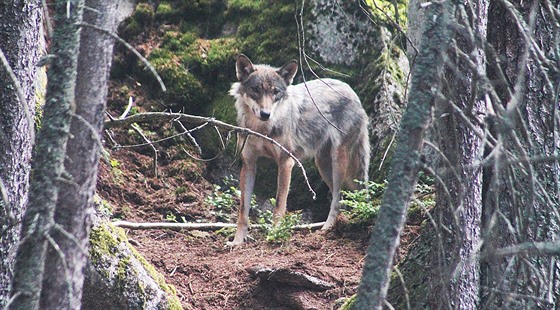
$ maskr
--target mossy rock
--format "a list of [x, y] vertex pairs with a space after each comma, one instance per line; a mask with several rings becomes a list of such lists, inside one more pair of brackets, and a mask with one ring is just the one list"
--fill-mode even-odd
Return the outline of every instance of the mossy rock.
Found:
[[209, 87], [223, 89], [224, 87], [229, 88], [229, 85], [235, 77], [235, 73], [234, 66], [236, 57], [239, 53], [239, 43], [236, 39], [228, 38], [221, 38], [212, 40], [198, 39], [186, 48], [185, 52], [181, 54], [181, 63], [188, 67], [200, 77]]
[[150, 4], [146, 3], [139, 3], [136, 7], [133, 13], [130, 17], [126, 18], [119, 30], [121, 37], [126, 40], [129, 40], [133, 37], [138, 35], [144, 31], [148, 27], [152, 25], [155, 19], [155, 13], [153, 8]]
[[226, 92], [220, 93], [222, 94], [217, 94], [215, 98], [212, 103], [212, 108], [211, 115], [217, 119], [230, 124], [236, 124], [237, 111], [236, 111], [234, 98]]
[[164, 34], [162, 42], [160, 46], [160, 49], [180, 54], [181, 53], [198, 39], [198, 37], [195, 33], [191, 32], [187, 32], [183, 33], [179, 31], [168, 31]]
[[[239, 52], [236, 39], [223, 38], [212, 40], [206, 40], [198, 38], [191, 32], [183, 33], [176, 31], [169, 31], [165, 33], [160, 47], [153, 50], [149, 56], [149, 60], [161, 77], [167, 88], [167, 92], [158, 91], [154, 93], [164, 100], [166, 105], [173, 110], [192, 114], [205, 115], [212, 110], [211, 105], [212, 99], [226, 92], [235, 76], [234, 67], [235, 57]], [[144, 71], [142, 75], [144, 80], [157, 89], [154, 78], [149, 71]], [[138, 66], [144, 65], [138, 62]]]
[[169, 22], [174, 23], [178, 22], [181, 18], [181, 11], [176, 8], [175, 4], [174, 4], [169, 1], [161, 1], [156, 8], [155, 13], [155, 18], [157, 21], [164, 22]]
[[176, 289], [165, 282], [164, 277], [155, 270], [128, 242], [124, 230], [115, 227], [102, 217], [94, 216], [94, 224], [90, 236], [90, 258], [86, 272], [82, 302], [82, 309], [182, 309], [181, 304], [176, 294]]
[[155, 10], [155, 19], [162, 23], [178, 25], [181, 29], [196, 32], [198, 36], [206, 38], [213, 38], [218, 37], [222, 29], [223, 24], [225, 21], [224, 17], [227, 9], [227, 0], [177, 0], [175, 1], [161, 1], [157, 6]]
[[[207, 93], [200, 80], [186, 68], [182, 64], [176, 55], [169, 51], [164, 49], [156, 49], [150, 56], [149, 60], [162, 79], [167, 88], [167, 92], [157, 91], [156, 93], [165, 100], [165, 104], [176, 111], [183, 111], [187, 113], [195, 113], [203, 110], [205, 105], [209, 100]], [[150, 71], [145, 71], [144, 77], [153, 87], [157, 87]]]

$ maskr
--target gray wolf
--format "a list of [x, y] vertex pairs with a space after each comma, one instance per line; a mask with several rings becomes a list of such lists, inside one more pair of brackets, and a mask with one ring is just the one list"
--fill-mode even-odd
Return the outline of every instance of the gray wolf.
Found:
[[[368, 118], [357, 95], [349, 85], [334, 79], [319, 79], [296, 85], [291, 85], [299, 67], [297, 61], [290, 61], [280, 68], [276, 68], [266, 65], [255, 65], [244, 55], [239, 55], [236, 62], [236, 72], [238, 81], [232, 85], [230, 93], [236, 100], [237, 119], [238, 125], [271, 137], [287, 149], [299, 159], [314, 158], [321, 176], [332, 192], [332, 200], [328, 217], [322, 229], [327, 230], [333, 226], [340, 209], [341, 189], [344, 185], [350, 189], [356, 188], [355, 179], [367, 181], [370, 156], [368, 133]], [[269, 141], [253, 136], [249, 136], [245, 139], [238, 139], [238, 147], [241, 151], [242, 167], [240, 175], [241, 202], [238, 213], [237, 231], [233, 241], [229, 245], [241, 245], [247, 236], [250, 204], [255, 182], [256, 166], [258, 157], [268, 157], [273, 159], [278, 166], [276, 204], [273, 214], [275, 224], [285, 214], [292, 169], [295, 163], [291, 157]]]

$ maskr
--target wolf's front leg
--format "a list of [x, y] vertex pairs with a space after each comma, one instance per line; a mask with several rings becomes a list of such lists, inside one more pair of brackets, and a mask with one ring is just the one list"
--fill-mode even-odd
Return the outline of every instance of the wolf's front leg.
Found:
[[277, 160], [278, 167], [277, 186], [276, 202], [276, 206], [273, 213], [273, 218], [274, 224], [278, 224], [279, 220], [284, 216], [286, 211], [287, 199], [291, 181], [291, 175], [294, 164], [294, 160], [290, 157], [282, 153], [281, 158]]
[[251, 205], [251, 199], [255, 182], [256, 168], [256, 159], [247, 158], [243, 158], [242, 168], [240, 174], [240, 181], [241, 199], [238, 211], [238, 215], [237, 230], [233, 241], [226, 244], [230, 246], [240, 245], [244, 242], [248, 232], [249, 218], [249, 212]]

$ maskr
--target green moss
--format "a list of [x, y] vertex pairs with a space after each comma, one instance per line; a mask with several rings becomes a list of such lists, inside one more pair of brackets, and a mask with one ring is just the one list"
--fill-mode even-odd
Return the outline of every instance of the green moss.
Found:
[[372, 12], [378, 22], [379, 21], [385, 23], [387, 27], [392, 28], [395, 21], [402, 29], [406, 29], [407, 19], [407, 5], [408, 1], [404, 0], [389, 1], [387, 0], [365, 0], [366, 4], [370, 7]]
[[146, 27], [151, 25], [154, 21], [155, 13], [153, 9], [150, 4], [144, 3], [139, 3], [136, 7], [132, 15], [126, 19], [123, 24], [119, 30], [121, 36], [126, 40], [130, 39], [132, 37], [139, 35]]
[[235, 56], [239, 53], [239, 43], [236, 39], [228, 38], [221, 38], [212, 40], [198, 39], [187, 47], [184, 53], [181, 54], [181, 63], [186, 66], [202, 80], [207, 85], [213, 87], [218, 87], [228, 86], [235, 76], [234, 71]]
[[[207, 113], [210, 109], [210, 103], [212, 99], [219, 90], [224, 93], [229, 86], [231, 81], [234, 77], [234, 70], [224, 70], [224, 68], [234, 68], [235, 55], [239, 53], [236, 39], [225, 38], [212, 40], [197, 39], [192, 32], [183, 33], [176, 31], [170, 31], [165, 33], [161, 46], [153, 50], [148, 58], [168, 88], [167, 93], [159, 92], [158, 94], [173, 110], [202, 115]], [[143, 74], [146, 81], [155, 82], [148, 71]]]
[[179, 18], [180, 20], [180, 10], [177, 10], [170, 2], [166, 1], [161, 1], [163, 2], [160, 2], [156, 9], [155, 14], [155, 19], [159, 21], [176, 22]]
[[151, 5], [150, 5], [146, 3], [139, 3], [136, 7], [136, 8], [132, 16], [132, 18], [142, 25], [148, 25], [152, 23], [154, 21], [155, 13]]
[[[128, 246], [131, 251], [133, 256], [138, 260], [163, 291], [167, 293], [168, 309], [182, 309], [180, 301], [176, 295], [177, 293], [175, 287], [166, 283], [164, 277], [159, 273], [155, 269], [152, 265], [148, 263], [144, 257], [138, 253], [136, 249], [130, 245], [123, 229], [115, 227], [111, 223], [106, 223], [93, 228], [90, 234], [90, 258], [95, 265], [101, 263], [99, 260], [105, 255], [113, 255], [117, 252], [119, 244], [124, 243]], [[131, 256], [124, 256], [119, 259], [116, 271], [116, 281], [119, 286], [125, 280], [130, 269], [131, 260]], [[140, 286], [139, 289], [144, 292], [144, 288]]]
[[168, 51], [181, 53], [183, 51], [197, 40], [197, 36], [195, 33], [191, 32], [182, 33], [178, 31], [167, 31], [164, 35], [160, 48], [163, 50], [168, 50]]
[[263, 1], [245, 0], [231, 0], [229, 1], [228, 2], [228, 12], [230, 16], [235, 15], [243, 15], [249, 13], [255, 12], [261, 10], [262, 7], [264, 2]]
[[158, 285], [167, 295], [168, 299], [168, 309], [173, 310], [178, 310], [182, 309], [181, 303], [177, 295], [177, 291], [175, 286], [166, 283], [165, 279], [142, 255], [133, 247], [129, 245], [132, 252], [135, 257], [142, 265], [146, 270], [151, 277], [155, 280]]
[[[156, 49], [150, 56], [150, 61], [161, 77], [167, 88], [167, 92], [163, 93], [159, 91], [159, 95], [164, 98], [167, 104], [173, 107], [174, 110], [184, 110], [190, 113], [198, 111], [208, 102], [208, 98], [203, 86], [196, 76], [192, 74], [189, 70], [180, 63], [179, 59], [168, 50], [160, 49]], [[145, 78], [154, 81], [149, 76]], [[151, 75], [147, 71], [146, 75]]]
[[213, 100], [212, 105], [212, 114], [215, 118], [230, 124], [235, 124], [236, 122], [237, 113], [235, 107], [235, 102], [233, 98], [229, 94], [225, 93], [220, 94]]
[[130, 257], [124, 257], [118, 261], [118, 263], [116, 271], [116, 277], [117, 285], [122, 288], [124, 288], [121, 286], [125, 283], [127, 276], [128, 272], [131, 261], [130, 262]]
[[355, 298], [356, 300], [356, 295], [353, 295], [345, 301], [339, 309], [340, 310], [351, 310], [354, 308]]
[[[122, 239], [123, 235], [119, 234], [118, 235], [118, 231], [114, 231], [115, 228], [110, 224], [105, 225], [100, 225], [95, 227], [91, 230], [89, 239], [90, 243], [90, 258], [94, 264], [99, 263], [99, 260], [105, 255], [113, 253], [116, 251], [117, 247], [122, 240], [126, 240], [126, 237], [124, 236], [125, 239]], [[117, 232], [117, 234], [113, 233]]]
[[[296, 9], [293, 1], [282, 0], [273, 2], [263, 1], [255, 1], [254, 6], [260, 8], [251, 14], [250, 18], [245, 18], [246, 11], [238, 10], [232, 10], [232, 19], [239, 18], [239, 23], [237, 36], [242, 40], [243, 50], [250, 57], [254, 57], [257, 62], [274, 64], [278, 66], [299, 55], [298, 46], [298, 32], [297, 25], [294, 21], [294, 16]], [[238, 8], [247, 8], [245, 5]]]

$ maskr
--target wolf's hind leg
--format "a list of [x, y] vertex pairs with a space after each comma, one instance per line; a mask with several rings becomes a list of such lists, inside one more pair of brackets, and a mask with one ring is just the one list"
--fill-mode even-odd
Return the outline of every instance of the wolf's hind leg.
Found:
[[323, 152], [319, 152], [315, 157], [315, 163], [323, 180], [327, 185], [332, 193], [333, 187], [333, 179], [332, 158], [330, 157], [330, 153], [328, 150]]
[[331, 149], [332, 165], [332, 185], [331, 189], [332, 193], [332, 199], [329, 214], [325, 223], [322, 228], [323, 230], [327, 230], [333, 227], [340, 210], [341, 188], [346, 172], [348, 168], [348, 152], [341, 147]]

